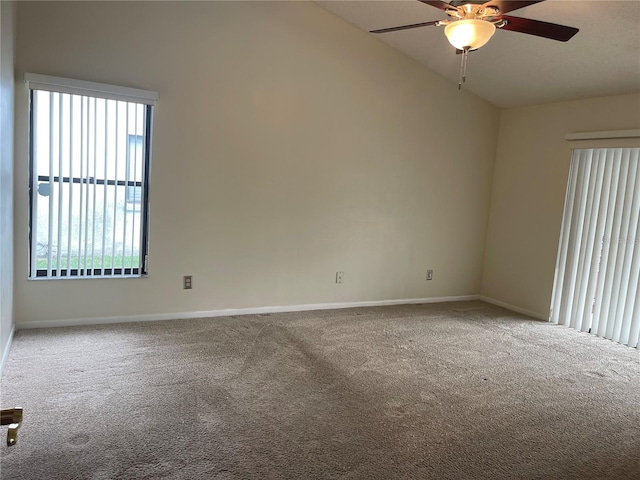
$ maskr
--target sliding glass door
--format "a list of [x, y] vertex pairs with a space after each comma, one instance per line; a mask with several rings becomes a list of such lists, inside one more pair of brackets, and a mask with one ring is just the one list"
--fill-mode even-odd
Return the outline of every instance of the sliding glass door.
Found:
[[629, 346], [637, 348], [640, 341], [640, 291], [638, 287], [640, 274], [640, 232], [638, 228], [640, 213], [640, 148], [613, 148], [609, 149], [580, 149], [573, 152], [563, 218], [550, 316], [550, 321], [595, 334]]

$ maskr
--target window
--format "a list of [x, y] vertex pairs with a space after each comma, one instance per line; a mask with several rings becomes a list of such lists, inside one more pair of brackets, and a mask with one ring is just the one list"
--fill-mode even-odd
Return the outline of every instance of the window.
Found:
[[150, 143], [153, 106], [158, 96], [153, 92], [37, 75], [27, 74], [25, 78], [30, 90], [30, 278], [93, 277], [140, 276], [147, 273]]

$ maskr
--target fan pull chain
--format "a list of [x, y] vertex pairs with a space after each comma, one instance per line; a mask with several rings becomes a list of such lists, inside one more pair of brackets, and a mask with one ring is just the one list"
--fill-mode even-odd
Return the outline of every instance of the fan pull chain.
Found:
[[468, 55], [470, 47], [465, 47], [463, 50], [462, 59], [461, 57], [460, 78], [458, 88], [460, 91], [462, 84], [466, 82], [466, 72], [468, 59]]

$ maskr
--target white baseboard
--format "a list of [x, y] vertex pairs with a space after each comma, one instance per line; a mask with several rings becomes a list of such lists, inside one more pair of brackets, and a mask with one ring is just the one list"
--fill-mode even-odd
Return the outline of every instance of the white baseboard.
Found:
[[207, 318], [225, 316], [232, 316], [253, 314], [276, 313], [303, 311], [324, 310], [348, 308], [413, 304], [439, 303], [446, 302], [480, 300], [480, 295], [459, 296], [391, 300], [354, 302], [295, 305], [285, 306], [268, 306], [264, 307], [185, 312], [106, 317], [68, 319], [56, 320], [19, 322], [16, 326], [19, 330], [23, 329], [94, 325], [179, 319]]
[[545, 321], [549, 320], [548, 316], [543, 315], [539, 313], [519, 307], [488, 297], [484, 296], [480, 296], [479, 299], [488, 303], [502, 307], [509, 310], [529, 316], [533, 318]]
[[5, 365], [8, 358], [13, 339], [15, 331], [15, 326], [12, 326], [7, 342], [4, 346], [4, 349], [2, 357], [0, 360], [0, 377], [1, 377], [4, 370]]

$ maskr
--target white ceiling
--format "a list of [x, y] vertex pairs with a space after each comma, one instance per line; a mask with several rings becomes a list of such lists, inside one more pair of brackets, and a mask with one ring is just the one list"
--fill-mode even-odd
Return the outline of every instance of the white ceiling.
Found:
[[[510, 12], [509, 15], [534, 19], [576, 27], [580, 30], [572, 39], [565, 43], [509, 31], [498, 30], [488, 44], [476, 51], [470, 53], [466, 84], [464, 88], [500, 107], [512, 107], [575, 99], [640, 92], [640, 0], [547, 0], [541, 3]], [[446, 15], [443, 11], [415, 0], [350, 1], [316, 1], [324, 8], [365, 31], [414, 23], [445, 19]], [[461, 57], [448, 42], [441, 27], [430, 26], [415, 29], [374, 35], [379, 39], [420, 62], [433, 71], [457, 84]]]

